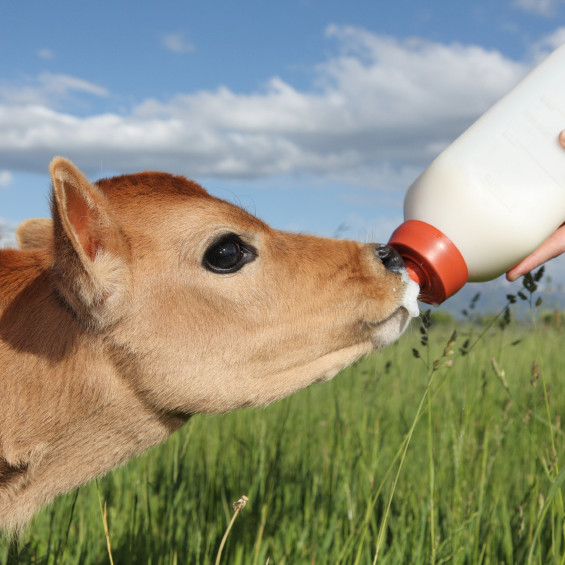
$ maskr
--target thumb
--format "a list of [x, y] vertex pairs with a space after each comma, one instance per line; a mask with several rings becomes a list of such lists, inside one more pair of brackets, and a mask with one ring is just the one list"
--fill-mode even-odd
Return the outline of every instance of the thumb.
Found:
[[542, 244], [533, 252], [514, 267], [507, 272], [506, 276], [509, 281], [513, 281], [551, 259], [565, 252], [565, 224], [563, 224]]
[[[565, 252], [565, 223], [560, 227], [541, 245], [531, 254], [507, 272], [506, 276], [509, 281], [513, 281], [551, 259]], [[565, 149], [565, 130], [562, 130], [558, 137], [560, 145]]]

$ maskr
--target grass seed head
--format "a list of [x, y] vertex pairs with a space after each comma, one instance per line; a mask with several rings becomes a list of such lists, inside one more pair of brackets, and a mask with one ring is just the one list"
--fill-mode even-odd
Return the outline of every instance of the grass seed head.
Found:
[[248, 501], [248, 497], [246, 495], [242, 495], [237, 501], [233, 503], [233, 510], [238, 512], [242, 511], [245, 507]]

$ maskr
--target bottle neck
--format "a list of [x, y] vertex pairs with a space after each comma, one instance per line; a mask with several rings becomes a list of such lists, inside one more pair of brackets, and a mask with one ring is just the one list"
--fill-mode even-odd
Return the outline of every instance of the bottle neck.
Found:
[[403, 258], [405, 263], [406, 269], [411, 280], [415, 281], [420, 287], [420, 296], [429, 294], [431, 291], [431, 286], [430, 281], [425, 272], [421, 267], [412, 261], [408, 258]]
[[434, 305], [438, 305], [457, 292], [468, 280], [468, 271], [464, 258], [454, 244], [440, 231], [429, 224], [416, 220], [409, 220], [400, 225], [392, 235], [389, 244], [397, 250], [403, 258], [410, 278], [419, 284], [420, 288], [419, 300]]
[[435, 275], [433, 267], [429, 265], [418, 264], [409, 257], [403, 255], [403, 259], [410, 279], [416, 282], [420, 288], [420, 292], [417, 299], [422, 302], [437, 306], [447, 299], [449, 291], [445, 287], [441, 280]]

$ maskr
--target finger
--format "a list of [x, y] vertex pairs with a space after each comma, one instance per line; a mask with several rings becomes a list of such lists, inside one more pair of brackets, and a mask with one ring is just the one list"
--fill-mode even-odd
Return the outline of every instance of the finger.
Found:
[[507, 272], [506, 276], [509, 281], [513, 281], [551, 259], [565, 252], [565, 224], [557, 229], [546, 241], [531, 254]]
[[[507, 272], [506, 276], [509, 281], [513, 281], [532, 270], [546, 261], [559, 255], [565, 251], [565, 224], [555, 232], [537, 249], [530, 255]], [[562, 130], [558, 137], [560, 145], [565, 149], [565, 130]]]

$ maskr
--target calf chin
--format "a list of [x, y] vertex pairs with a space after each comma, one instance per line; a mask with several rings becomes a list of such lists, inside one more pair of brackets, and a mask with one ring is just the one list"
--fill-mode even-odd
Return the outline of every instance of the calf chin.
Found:
[[372, 342], [375, 349], [383, 348], [397, 340], [404, 332], [408, 326], [412, 318], [419, 316], [419, 310], [417, 301], [420, 290], [418, 284], [410, 280], [406, 272], [402, 272], [402, 278], [405, 285], [404, 294], [400, 308], [395, 311], [393, 315], [384, 321], [376, 325], [372, 333]]

